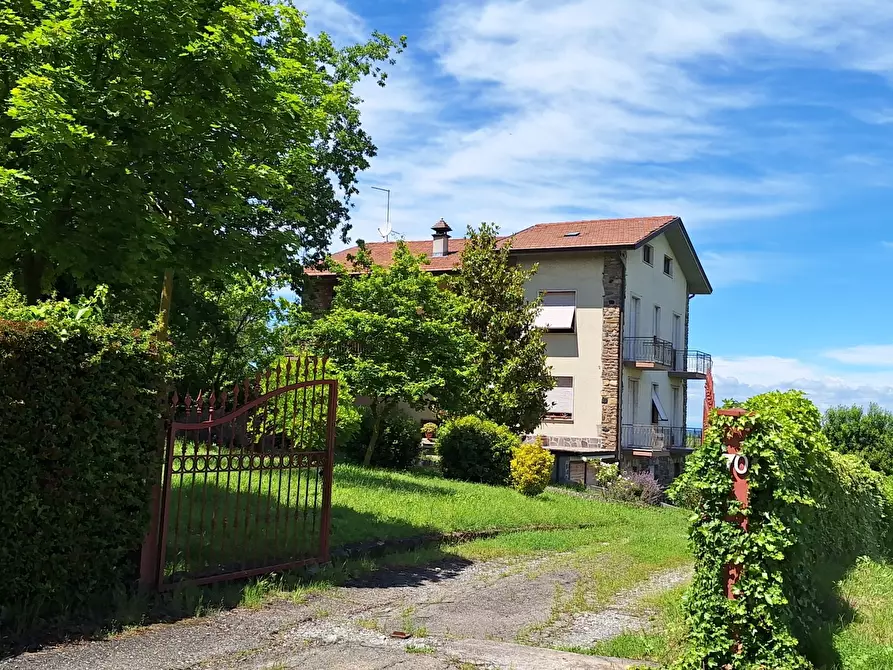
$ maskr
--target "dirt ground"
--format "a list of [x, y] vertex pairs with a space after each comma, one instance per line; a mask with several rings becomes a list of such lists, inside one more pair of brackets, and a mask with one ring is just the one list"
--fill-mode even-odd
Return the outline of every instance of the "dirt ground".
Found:
[[[540, 557], [535, 559], [477, 562], [455, 559], [424, 567], [380, 571], [314, 597], [301, 605], [279, 600], [257, 611], [237, 609], [206, 618], [144, 628], [107, 640], [63, 646], [0, 661], [0, 670], [224, 670], [239, 668], [254, 670], [346, 670], [511, 668], [515, 670], [621, 669], [642, 663], [568, 653], [552, 647], [587, 646], [625, 631], [648, 628], [648, 621], [632, 607], [642, 596], [678, 584], [688, 577], [687, 569], [659, 574], [628, 592], [618, 594], [609, 607], [597, 612], [556, 612], [556, 594], [572, 592], [581, 576], [562, 562]], [[398, 631], [409, 635], [405, 640], [393, 636]]]

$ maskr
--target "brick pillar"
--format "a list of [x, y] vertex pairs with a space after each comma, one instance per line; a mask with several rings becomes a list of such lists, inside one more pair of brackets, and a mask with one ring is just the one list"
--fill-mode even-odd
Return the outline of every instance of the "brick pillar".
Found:
[[606, 254], [604, 259], [603, 282], [604, 293], [602, 319], [603, 324], [602, 345], [602, 430], [605, 447], [619, 452], [621, 390], [622, 317], [625, 292], [625, 267], [620, 252]]

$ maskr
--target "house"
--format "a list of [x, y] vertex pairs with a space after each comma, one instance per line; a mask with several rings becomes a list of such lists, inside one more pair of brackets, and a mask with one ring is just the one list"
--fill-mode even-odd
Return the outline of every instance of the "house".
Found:
[[[689, 348], [689, 304], [693, 297], [712, 293], [712, 288], [679, 216], [541, 223], [511, 235], [513, 260], [524, 266], [539, 265], [527, 288], [529, 300], [542, 295], [543, 305], [536, 324], [545, 330], [548, 358], [557, 385], [549, 394], [550, 412], [535, 432], [556, 455], [556, 480], [590, 482], [588, 462], [594, 459], [619, 461], [624, 468], [652, 472], [658, 480], [666, 484], [682, 471], [685, 457], [700, 440], [700, 430], [687, 428], [688, 382], [705, 379], [712, 364], [711, 355]], [[406, 242], [413, 253], [428, 255], [427, 270], [438, 274], [456, 271], [465, 239], [452, 239], [450, 226], [441, 219], [433, 228], [433, 240]], [[312, 301], [324, 310], [331, 302], [336, 277], [329, 272], [313, 270]], [[383, 242], [366, 245], [375, 263], [388, 264], [396, 243]], [[344, 263], [355, 248], [334, 254], [334, 259]]]

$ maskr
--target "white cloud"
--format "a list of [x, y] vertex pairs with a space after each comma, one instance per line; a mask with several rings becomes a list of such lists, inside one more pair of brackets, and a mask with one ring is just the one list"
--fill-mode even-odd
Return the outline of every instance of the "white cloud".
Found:
[[[715, 357], [713, 371], [716, 397], [718, 403], [727, 398], [743, 400], [755, 395], [775, 390], [801, 389], [822, 410], [839, 405], [866, 405], [875, 402], [893, 411], [893, 369], [869, 372], [831, 370], [825, 367], [796, 359], [772, 356], [746, 356], [742, 357]], [[696, 425], [700, 420], [704, 391], [691, 383], [689, 395], [689, 422]]]
[[893, 344], [886, 345], [861, 345], [825, 352], [824, 356], [842, 363], [853, 365], [861, 365], [878, 367], [893, 368]]
[[893, 241], [882, 241], [881, 243], [883, 247], [887, 248], [888, 249], [893, 249]]
[[[395, 227], [412, 237], [427, 235], [427, 228], [442, 215], [456, 227], [493, 219], [510, 231], [545, 220], [607, 215], [680, 214], [691, 228], [771, 217], [814, 206], [822, 196], [821, 181], [833, 167], [812, 166], [786, 174], [773, 169], [791, 156], [808, 157], [813, 142], [805, 141], [809, 123], [791, 124], [770, 114], [778, 93], [756, 84], [740, 84], [730, 73], [771, 67], [777, 63], [890, 73], [887, 40], [893, 6], [880, 0], [819, 0], [811, 4], [774, 0], [620, 0], [476, 0], [472, 2], [443, 2], [431, 18], [428, 35], [410, 34], [410, 45], [388, 89], [368, 92], [365, 121], [381, 151], [363, 182], [392, 188]], [[381, 218], [380, 195], [366, 189], [357, 200], [355, 236], [373, 239]], [[718, 178], [715, 163], [733, 159], [738, 167], [732, 176]]]

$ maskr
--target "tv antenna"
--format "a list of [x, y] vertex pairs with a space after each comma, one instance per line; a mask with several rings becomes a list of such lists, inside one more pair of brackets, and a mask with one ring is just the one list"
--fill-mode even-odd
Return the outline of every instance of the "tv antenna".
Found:
[[384, 227], [377, 228], [378, 233], [381, 235], [385, 242], [389, 242], [389, 235], [393, 232], [390, 220], [390, 189], [372, 186], [372, 189], [384, 192], [387, 194], [387, 210], [386, 223]]

